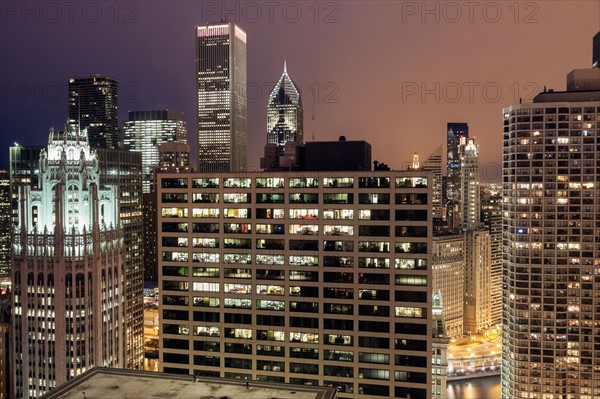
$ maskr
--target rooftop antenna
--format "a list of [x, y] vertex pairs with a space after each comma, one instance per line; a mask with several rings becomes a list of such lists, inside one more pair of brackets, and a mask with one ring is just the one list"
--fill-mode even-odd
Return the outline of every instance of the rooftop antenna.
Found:
[[287, 69], [286, 60], [284, 57], [284, 74], [287, 74]]

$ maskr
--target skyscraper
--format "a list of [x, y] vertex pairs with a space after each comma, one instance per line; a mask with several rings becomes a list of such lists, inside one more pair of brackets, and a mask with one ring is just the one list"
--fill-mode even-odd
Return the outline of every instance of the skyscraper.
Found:
[[295, 142], [299, 144], [303, 144], [303, 111], [300, 93], [297, 87], [288, 74], [286, 64], [284, 61], [284, 71], [280, 78], [270, 93], [267, 109], [267, 143], [276, 144], [280, 155], [284, 152], [284, 147], [287, 142]]
[[[534, 97], [532, 102], [513, 104], [503, 110], [503, 216], [504, 272], [502, 398], [590, 399], [600, 397], [600, 350], [598, 344], [600, 312], [599, 305], [600, 246], [595, 239], [600, 218], [600, 171], [596, 168], [600, 155], [596, 145], [600, 132], [600, 69], [593, 69], [596, 73], [595, 89], [556, 91], [545, 91]], [[583, 85], [572, 82], [568, 87], [590, 87], [589, 82]], [[591, 74], [569, 74], [588, 78]]]
[[96, 150], [100, 169], [100, 184], [118, 187], [117, 207], [121, 226], [121, 235], [125, 249], [122, 259], [124, 280], [120, 288], [120, 294], [125, 297], [124, 310], [124, 319], [125, 339], [119, 343], [124, 347], [126, 358], [125, 367], [135, 369], [142, 368], [144, 358], [143, 335], [143, 290], [144, 252], [143, 248], [144, 238], [144, 225], [142, 203], [141, 153], [119, 149], [100, 148]]
[[125, 279], [121, 260], [123, 255], [116, 186], [100, 186], [99, 160], [90, 148], [86, 134], [72, 129], [56, 132], [52, 129], [49, 136], [48, 149], [41, 152], [39, 164], [39, 189], [21, 185], [19, 192], [19, 225], [13, 241], [12, 276], [13, 280], [12, 302], [13, 306], [14, 352], [15, 393], [18, 398], [32, 398], [37, 397], [92, 367], [123, 367], [125, 363], [124, 297], [122, 288]]
[[125, 148], [129, 150], [137, 151], [142, 153], [143, 193], [150, 193], [151, 168], [159, 165], [159, 145], [164, 142], [179, 142], [186, 143], [187, 137], [187, 133], [186, 124], [182, 113], [165, 110], [159, 110], [155, 111], [129, 111], [129, 120], [124, 122], [124, 138]]
[[204, 172], [246, 171], [247, 115], [247, 101], [246, 96], [247, 82], [246, 49], [246, 34], [236, 23], [226, 22], [219, 22], [196, 27], [196, 72], [198, 111], [198, 170]]
[[38, 171], [39, 153], [46, 147], [38, 146], [23, 146], [16, 143], [9, 148], [10, 184], [11, 218], [13, 225], [19, 224], [19, 213], [18, 198], [20, 186], [29, 186], [33, 188], [38, 188]]
[[467, 144], [462, 147], [460, 167], [461, 177], [461, 205], [462, 225], [463, 229], [473, 229], [480, 226], [480, 181], [478, 148], [475, 144], [473, 139], [468, 139]]
[[461, 197], [461, 173], [460, 169], [461, 165], [461, 145], [465, 144], [468, 137], [468, 123], [447, 123], [447, 171], [445, 197], [443, 202], [446, 207], [446, 216], [447, 226], [451, 229], [457, 229], [462, 221], [460, 213], [461, 213], [460, 205]]
[[94, 148], [122, 148], [122, 139], [118, 124], [118, 81], [112, 78], [98, 74], [90, 74], [89, 76], [69, 79], [68, 86], [69, 93], [68, 108], [69, 125], [73, 127], [78, 126], [81, 131], [87, 128], [90, 146]]

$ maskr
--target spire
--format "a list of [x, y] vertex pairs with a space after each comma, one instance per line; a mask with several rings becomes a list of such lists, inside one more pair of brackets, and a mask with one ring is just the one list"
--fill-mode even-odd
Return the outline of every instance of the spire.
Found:
[[287, 74], [287, 68], [286, 59], [284, 59], [284, 74]]

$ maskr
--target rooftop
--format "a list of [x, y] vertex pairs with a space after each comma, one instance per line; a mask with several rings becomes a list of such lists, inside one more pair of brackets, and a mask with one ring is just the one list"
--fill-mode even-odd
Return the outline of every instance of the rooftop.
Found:
[[210, 399], [239, 398], [254, 399], [335, 399], [336, 395], [335, 389], [330, 387], [321, 387], [301, 386], [250, 381], [247, 389], [244, 381], [229, 380], [214, 378], [199, 378], [195, 382], [192, 376], [106, 368], [94, 368], [75, 378], [44, 395], [39, 399], [139, 399], [143, 392], [143, 397], [156, 398], [183, 399], [193, 398]]

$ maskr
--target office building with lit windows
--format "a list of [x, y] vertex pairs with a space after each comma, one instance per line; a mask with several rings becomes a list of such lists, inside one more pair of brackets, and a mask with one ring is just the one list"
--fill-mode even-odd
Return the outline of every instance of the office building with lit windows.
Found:
[[465, 289], [465, 238], [463, 234], [449, 235], [434, 236], [432, 243], [432, 293], [439, 293], [443, 301], [443, 318], [445, 326], [445, 334], [448, 339], [460, 339], [463, 335], [463, 320]]
[[[600, 314], [600, 245], [597, 239], [600, 220], [600, 171], [597, 166], [600, 161], [600, 69], [590, 69], [584, 74], [569, 74], [566, 91], [545, 91], [534, 97], [532, 102], [513, 104], [503, 110], [503, 208], [504, 276], [502, 398], [589, 399], [600, 397], [600, 349], [598, 345]], [[578, 76], [587, 76], [585, 86], [571, 80]], [[588, 76], [596, 76], [592, 83]], [[574, 89], [584, 86], [584, 90]]]
[[461, 149], [466, 143], [466, 141], [469, 136], [469, 129], [467, 123], [453, 123], [447, 123], [447, 149], [446, 188], [444, 191], [444, 204], [446, 207], [446, 224], [450, 230], [459, 228], [462, 220], [460, 204], [462, 191], [461, 180]]
[[331, 385], [339, 388], [339, 398], [407, 397], [432, 398], [432, 311], [431, 307], [432, 173], [420, 171], [272, 172], [257, 173], [181, 174], [160, 174], [158, 187], [160, 320], [160, 371], [231, 379], [268, 381], [307, 385]]
[[226, 22], [217, 22], [196, 27], [196, 70], [198, 118], [198, 170], [202, 172], [237, 172], [246, 170], [247, 118], [247, 96], [246, 34], [236, 23]]
[[142, 153], [143, 193], [150, 193], [151, 177], [151, 168], [158, 166], [160, 161], [159, 152], [159, 144], [166, 142], [180, 142], [185, 144], [187, 139], [187, 133], [186, 124], [182, 113], [173, 111], [163, 110], [156, 111], [129, 111], [129, 118], [124, 124], [124, 137], [125, 149]]
[[56, 132], [51, 128], [47, 150], [41, 150], [38, 169], [39, 187], [21, 186], [19, 192], [19, 223], [13, 239], [12, 268], [12, 293], [14, 340], [11, 346], [14, 351], [12, 371], [15, 377], [15, 396], [19, 398], [35, 398], [95, 366], [125, 367], [126, 352], [124, 346], [125, 338], [124, 301], [123, 244], [120, 225], [116, 186], [100, 185], [100, 169], [98, 156], [90, 148], [86, 134], [72, 129]]
[[117, 80], [100, 74], [90, 74], [84, 77], [70, 78], [68, 82], [69, 97], [68, 102], [69, 127], [82, 131], [87, 128], [90, 146], [94, 148], [122, 148], [123, 142], [118, 123], [118, 108], [119, 88]]

